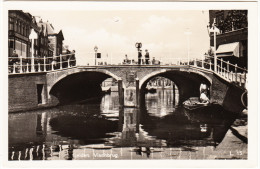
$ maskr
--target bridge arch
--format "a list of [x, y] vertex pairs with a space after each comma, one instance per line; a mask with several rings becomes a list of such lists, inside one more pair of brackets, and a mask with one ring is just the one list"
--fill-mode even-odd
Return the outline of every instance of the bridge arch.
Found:
[[91, 72], [89, 71], [93, 72], [102, 73], [107, 75], [117, 80], [117, 81], [121, 79], [121, 78], [117, 76], [109, 71], [104, 69], [94, 69], [96, 70], [90, 69], [84, 69], [76, 68], [78, 69], [73, 68], [75, 69], [68, 69], [65, 74], [64, 71], [60, 71], [52, 72], [48, 73], [48, 76], [54, 76], [54, 78], [51, 78], [51, 82], [50, 80], [48, 87], [50, 90], [48, 92], [50, 91], [53, 86], [61, 80], [70, 75], [76, 74], [82, 72]]
[[191, 71], [190, 69], [185, 70], [175, 69], [160, 69], [162, 70], [154, 71], [144, 76], [140, 81], [139, 87], [141, 92], [139, 93], [142, 95], [144, 94], [144, 90], [148, 82], [153, 78], [159, 76], [164, 77], [174, 82], [177, 87], [179, 91], [179, 103], [183, 103], [182, 102], [190, 97], [199, 97], [200, 94], [199, 89], [201, 83], [204, 82], [209, 86], [211, 86], [212, 82], [212, 78], [206, 74], [202, 72], [195, 71]]
[[[146, 75], [141, 79], [140, 78], [139, 88], [141, 88], [146, 81], [147, 83], [148, 78], [150, 80], [152, 78], [156, 76], [161, 75], [164, 73], [169, 72], [177, 71], [181, 72], [179, 71], [181, 70], [164, 69], [162, 69], [160, 70], [154, 71]], [[212, 83], [212, 78], [207, 75], [204, 73], [198, 71], [194, 72], [190, 72], [189, 70], [184, 70], [186, 71], [181, 71], [182, 72], [194, 73], [199, 75], [205, 78], [205, 79], [208, 83], [209, 84], [211, 85]]]
[[52, 72], [48, 74], [50, 80], [47, 82], [48, 86], [48, 94], [51, 96], [55, 96], [58, 100], [60, 104], [83, 100], [92, 97], [96, 97], [101, 95], [102, 90], [100, 84], [106, 79], [111, 77], [118, 81], [120, 78], [107, 70], [101, 69], [82, 69], [79, 68], [75, 69], [68, 69], [65, 73], [64, 71], [60, 72], [59, 71], [55, 72]]

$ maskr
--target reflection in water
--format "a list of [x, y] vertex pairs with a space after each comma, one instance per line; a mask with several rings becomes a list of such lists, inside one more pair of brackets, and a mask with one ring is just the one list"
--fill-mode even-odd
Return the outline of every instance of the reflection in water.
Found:
[[177, 108], [173, 103], [172, 90], [157, 90], [157, 93], [153, 94], [148, 93], [146, 96], [146, 105], [139, 109], [131, 108], [119, 109], [117, 93], [113, 92], [109, 95], [105, 95], [100, 99], [78, 103], [79, 104], [67, 105], [49, 109], [26, 112], [21, 113], [9, 114], [9, 160], [55, 160], [108, 159], [188, 159], [192, 156], [183, 155], [185, 151], [191, 153], [196, 152], [196, 159], [203, 159], [207, 156], [202, 153], [207, 149], [216, 147], [223, 139], [233, 119], [234, 118], [223, 112], [222, 107], [211, 107], [206, 110], [204, 114], [189, 112], [182, 108]]

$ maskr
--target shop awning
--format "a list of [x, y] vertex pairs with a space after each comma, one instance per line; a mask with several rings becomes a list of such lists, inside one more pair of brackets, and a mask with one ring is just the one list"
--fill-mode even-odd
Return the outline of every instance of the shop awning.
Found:
[[219, 46], [216, 52], [217, 57], [221, 57], [234, 56], [239, 57], [239, 42], [233, 42], [235, 43], [231, 43], [219, 45]]

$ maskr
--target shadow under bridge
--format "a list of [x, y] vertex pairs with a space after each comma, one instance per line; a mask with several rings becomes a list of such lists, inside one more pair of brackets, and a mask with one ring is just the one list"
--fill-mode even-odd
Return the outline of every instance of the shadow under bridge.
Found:
[[50, 90], [49, 94], [57, 98], [60, 104], [72, 103], [73, 102], [82, 101], [90, 98], [94, 98], [102, 96], [102, 92], [101, 83], [108, 78], [109, 78], [113, 77], [105, 73], [96, 71], [84, 71], [82, 72], [78, 72], [67, 75], [59, 80], [55, 83], [53, 85]]
[[202, 82], [207, 84], [208, 87], [210, 87], [212, 83], [212, 79], [208, 76], [205, 73], [204, 75], [193, 72], [189, 72], [176, 70], [169, 70], [164, 72], [160, 72], [157, 74], [147, 75], [142, 81], [140, 85], [140, 99], [141, 105], [144, 105], [145, 95], [145, 89], [147, 85], [150, 80], [156, 77], [164, 77], [174, 82], [178, 89], [179, 95], [179, 104], [191, 97], [199, 97], [200, 95], [200, 86]]

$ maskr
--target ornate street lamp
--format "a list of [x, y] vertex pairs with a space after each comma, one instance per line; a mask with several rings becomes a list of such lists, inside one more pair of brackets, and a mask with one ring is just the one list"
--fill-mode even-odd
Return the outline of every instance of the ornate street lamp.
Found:
[[212, 26], [208, 25], [207, 28], [209, 29], [209, 33], [212, 32], [214, 33], [214, 70], [216, 73], [217, 69], [217, 63], [216, 48], [216, 33], [219, 32], [219, 31], [216, 26], [216, 18], [214, 18]]
[[95, 64], [96, 66], [96, 61], [98, 48], [97, 46], [94, 47], [95, 55]]
[[135, 45], [135, 47], [137, 48], [138, 52], [139, 50], [142, 46], [142, 43], [141, 42], [137, 42]]
[[141, 42], [137, 42], [135, 45], [136, 49], [137, 47], [138, 53], [138, 64], [142, 64], [139, 62], [141, 62], [141, 58], [139, 58], [139, 53], [141, 46], [142, 48], [142, 43]]

